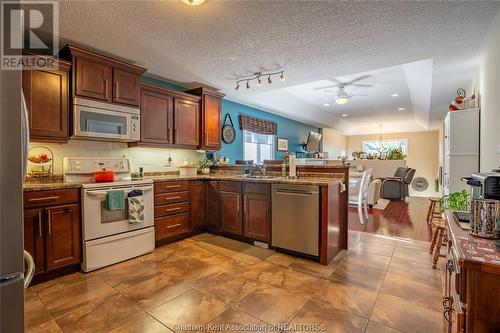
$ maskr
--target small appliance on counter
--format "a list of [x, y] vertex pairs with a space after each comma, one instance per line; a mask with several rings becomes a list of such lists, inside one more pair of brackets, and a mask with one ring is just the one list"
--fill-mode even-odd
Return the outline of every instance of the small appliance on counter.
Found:
[[[145, 254], [153, 251], [155, 246], [154, 221], [154, 200], [152, 180], [131, 180], [130, 160], [126, 158], [79, 158], [64, 158], [64, 181], [82, 183], [82, 226], [83, 254], [82, 271], [87, 272]], [[112, 180], [114, 181], [102, 182], [97, 181]]]
[[471, 197], [478, 199], [491, 199], [500, 200], [500, 172], [490, 172], [488, 173], [474, 173], [469, 177], [462, 177], [462, 180], [471, 186]]

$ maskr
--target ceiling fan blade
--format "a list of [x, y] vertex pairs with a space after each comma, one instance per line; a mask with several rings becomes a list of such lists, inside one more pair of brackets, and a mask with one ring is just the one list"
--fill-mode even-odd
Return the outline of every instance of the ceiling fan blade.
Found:
[[315, 88], [312, 90], [322, 90], [331, 88], [335, 88], [338, 86], [336, 85], [327, 85], [329, 86], [324, 86]]
[[371, 75], [366, 75], [359, 77], [345, 84], [351, 85], [356, 82], [362, 80], [366, 79], [371, 77]]
[[363, 94], [356, 94], [352, 95], [349, 96], [353, 97], [366, 97], [369, 95]]
[[373, 85], [369, 84], [352, 84], [349, 86], [358, 87], [373, 87]]

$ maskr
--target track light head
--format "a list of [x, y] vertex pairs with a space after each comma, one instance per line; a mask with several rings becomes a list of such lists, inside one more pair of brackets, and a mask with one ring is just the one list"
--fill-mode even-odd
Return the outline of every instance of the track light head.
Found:
[[285, 75], [284, 77], [284, 72], [282, 71], [280, 77], [280, 79], [283, 83], [286, 79]]
[[269, 75], [267, 80], [268, 82], [268, 84], [272, 84], [271, 75]]
[[262, 83], [261, 82], [260, 76], [258, 77], [257, 78], [257, 86], [261, 86]]
[[237, 83], [235, 89], [235, 90], [239, 90], [240, 86], [239, 87], [239, 83]]
[[246, 88], [249, 89], [250, 87], [248, 79], [246, 83]]

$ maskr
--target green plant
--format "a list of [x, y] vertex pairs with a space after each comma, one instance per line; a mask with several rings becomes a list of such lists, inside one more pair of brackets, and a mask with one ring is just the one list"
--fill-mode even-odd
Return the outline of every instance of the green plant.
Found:
[[403, 152], [401, 147], [397, 148], [390, 148], [387, 153], [387, 160], [403, 160], [407, 157], [406, 156]]
[[435, 178], [434, 183], [434, 190], [437, 194], [439, 191], [439, 178]]
[[469, 195], [465, 189], [460, 192], [454, 192], [449, 194], [443, 197], [440, 201], [440, 208], [442, 212], [446, 209], [457, 211], [469, 211]]
[[198, 168], [199, 169], [201, 170], [206, 168], [210, 168], [213, 164], [213, 162], [212, 161], [205, 158], [201, 160], [200, 160], [197, 162]]

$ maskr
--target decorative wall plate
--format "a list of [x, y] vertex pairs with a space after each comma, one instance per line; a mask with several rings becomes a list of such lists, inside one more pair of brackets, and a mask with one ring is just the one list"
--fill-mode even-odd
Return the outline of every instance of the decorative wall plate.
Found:
[[418, 192], [422, 192], [427, 190], [429, 186], [428, 182], [425, 178], [421, 177], [417, 177], [412, 181], [411, 185], [414, 190]]
[[[225, 116], [222, 129], [222, 139], [226, 144], [230, 144], [234, 142], [236, 134], [232, 120], [232, 119], [229, 113], [228, 112]], [[227, 117], [228, 119], [229, 117], [230, 124], [226, 124]]]

